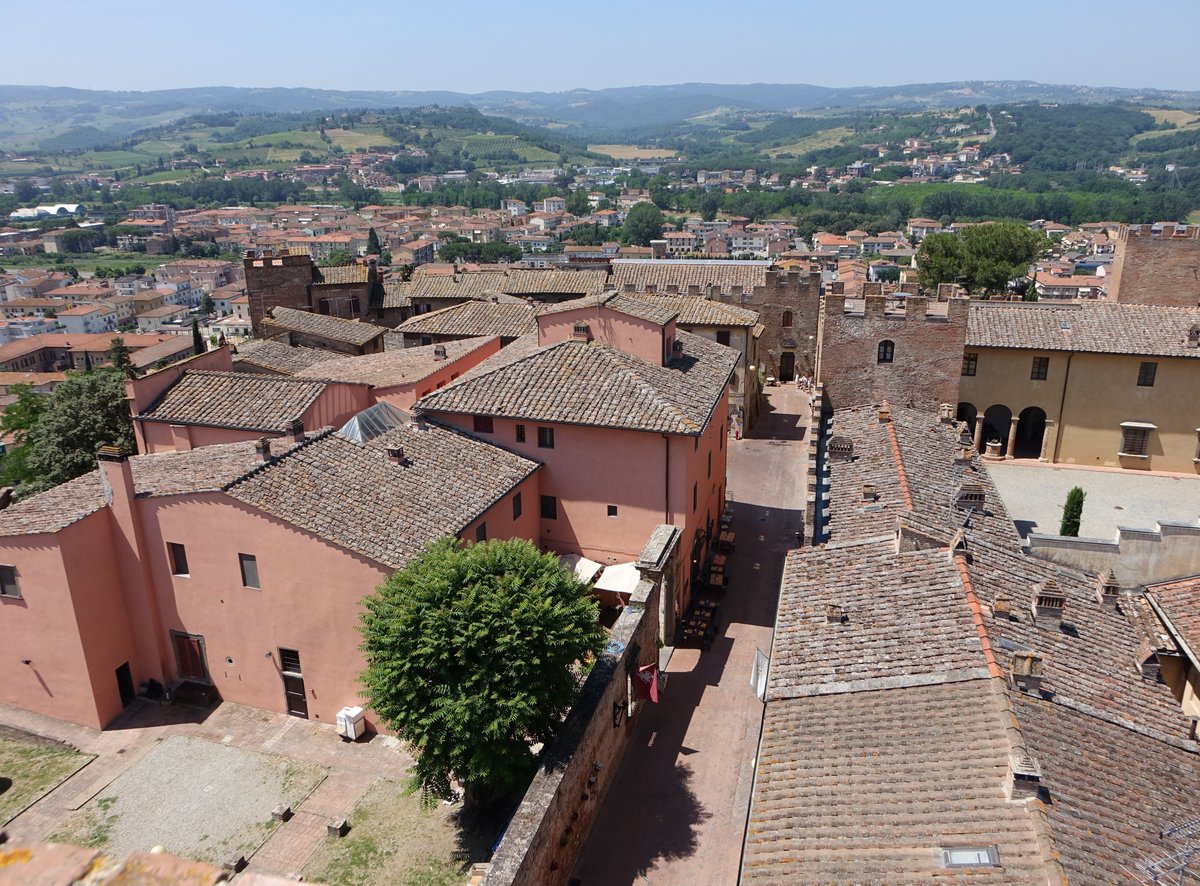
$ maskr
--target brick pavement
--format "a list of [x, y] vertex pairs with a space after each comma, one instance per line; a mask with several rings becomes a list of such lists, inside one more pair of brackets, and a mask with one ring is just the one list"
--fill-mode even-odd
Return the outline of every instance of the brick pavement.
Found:
[[735, 503], [736, 552], [730, 557], [730, 586], [722, 601], [723, 630], [708, 652], [687, 648], [676, 649], [667, 668], [668, 684], [662, 702], [641, 714], [633, 737], [574, 874], [583, 886], [618, 886], [622, 884], [728, 884], [736, 882], [764, 708], [749, 683], [756, 648], [769, 653], [783, 561], [802, 523], [807, 448], [801, 439], [808, 420], [806, 396], [791, 386], [767, 389], [767, 407], [749, 438], [731, 444], [728, 488]]

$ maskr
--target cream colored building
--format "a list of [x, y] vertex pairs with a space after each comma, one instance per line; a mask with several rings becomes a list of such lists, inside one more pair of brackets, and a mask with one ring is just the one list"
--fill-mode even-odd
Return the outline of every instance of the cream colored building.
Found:
[[1118, 467], [1127, 469], [1200, 473], [1200, 309], [1103, 303], [1058, 305], [1002, 302], [975, 302], [971, 308], [963, 362], [958, 417], [973, 426], [977, 446], [983, 451], [989, 441], [996, 442], [1005, 458], [1027, 458], [1058, 463]]

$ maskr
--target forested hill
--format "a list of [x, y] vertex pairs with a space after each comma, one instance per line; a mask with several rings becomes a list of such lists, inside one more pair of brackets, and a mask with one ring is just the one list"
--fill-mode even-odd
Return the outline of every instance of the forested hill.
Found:
[[1027, 81], [966, 81], [949, 83], [872, 87], [836, 88], [804, 84], [685, 84], [555, 92], [496, 91], [474, 94], [439, 91], [342, 91], [306, 88], [249, 88], [215, 87], [137, 92], [102, 91], [61, 87], [0, 86], [0, 148], [35, 148], [43, 141], [70, 132], [77, 143], [103, 144], [122, 139], [133, 132], [201, 113], [220, 112], [258, 113], [307, 112], [323, 110], [403, 108], [433, 105], [470, 107], [533, 124], [560, 124], [584, 131], [634, 129], [653, 124], [668, 125], [721, 109], [769, 112], [878, 109], [912, 110], [982, 104], [1041, 103], [1101, 103], [1119, 101], [1162, 107], [1200, 107], [1200, 93], [1151, 89], [1051, 85]]

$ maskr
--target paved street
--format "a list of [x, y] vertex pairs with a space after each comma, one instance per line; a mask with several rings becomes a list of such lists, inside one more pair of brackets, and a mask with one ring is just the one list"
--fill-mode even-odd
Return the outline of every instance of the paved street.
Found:
[[1056, 465], [1028, 465], [1006, 462], [989, 465], [991, 475], [1022, 537], [1031, 531], [1043, 534], [1058, 534], [1066, 494], [1073, 486], [1081, 486], [1086, 494], [1079, 535], [1083, 537], [1112, 539], [1118, 527], [1153, 529], [1158, 520], [1195, 524], [1200, 517], [1200, 477], [1082, 469]]
[[582, 886], [619, 886], [623, 884], [723, 884], [735, 883], [752, 785], [754, 763], [764, 710], [749, 682], [756, 648], [769, 653], [783, 560], [802, 521], [806, 459], [805, 431], [808, 420], [806, 396], [790, 386], [766, 389], [769, 404], [749, 439], [731, 443], [728, 487], [735, 504], [736, 551], [730, 558], [730, 582], [722, 603], [722, 631], [708, 652], [680, 647], [670, 659], [668, 687], [661, 704], [648, 706], [638, 721], [631, 743], [574, 875]]

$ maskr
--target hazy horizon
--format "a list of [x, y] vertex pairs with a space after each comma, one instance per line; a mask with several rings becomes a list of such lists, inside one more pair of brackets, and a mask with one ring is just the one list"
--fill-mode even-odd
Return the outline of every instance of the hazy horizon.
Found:
[[[1094, 0], [1083, 17], [1075, 10], [1016, 0], [999, 13], [974, 15], [970, 20], [941, 21], [954, 8], [932, 0], [915, 0], [902, 6], [871, 0], [858, 4], [851, 22], [841, 7], [765, 0], [744, 11], [702, 0], [682, 10], [614, 0], [600, 8], [564, 6], [531, 18], [493, 3], [461, 2], [450, 19], [430, 5], [395, 9], [348, 6], [343, 21], [317, 0], [263, 0], [250, 4], [213, 0], [201, 6], [132, 0], [59, 0], [53, 20], [69, 26], [64, 33], [87, 35], [79, 52], [62, 36], [51, 49], [44, 40], [12, 40], [7, 47], [6, 84], [131, 91], [228, 86], [248, 88], [307, 88], [352, 91], [552, 92], [692, 83], [747, 84], [804, 84], [844, 88], [966, 81], [1034, 81], [1047, 84], [1200, 91], [1200, 75], [1187, 63], [1194, 34], [1200, 31], [1200, 4], [1144, 13], [1141, 27], [1124, 2]], [[28, 28], [38, 23], [27, 9], [4, 17]]]

